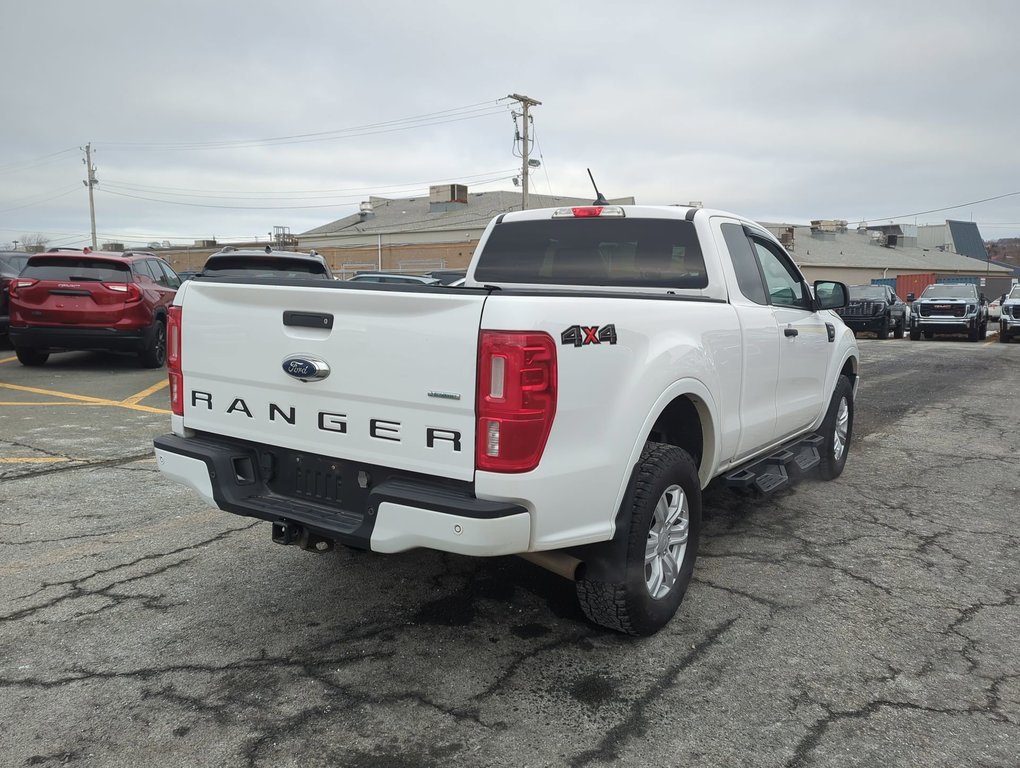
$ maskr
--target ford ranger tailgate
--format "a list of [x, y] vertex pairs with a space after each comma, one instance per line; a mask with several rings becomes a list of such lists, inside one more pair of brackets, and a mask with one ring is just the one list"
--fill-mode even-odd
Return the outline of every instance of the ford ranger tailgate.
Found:
[[190, 281], [183, 310], [182, 364], [184, 384], [184, 427], [339, 458], [462, 480], [471, 480], [474, 472], [476, 358], [480, 318], [486, 295], [483, 291], [355, 288], [338, 283], [318, 286]]

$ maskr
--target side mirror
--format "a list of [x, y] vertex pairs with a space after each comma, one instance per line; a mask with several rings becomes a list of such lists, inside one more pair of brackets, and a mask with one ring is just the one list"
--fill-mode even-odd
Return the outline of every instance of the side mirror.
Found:
[[907, 296], [907, 302], [911, 302], [915, 301], [915, 295], [913, 292], [909, 292]]
[[986, 303], [988, 301], [987, 297], [984, 293], [980, 293], [980, 300], [982, 303]]
[[848, 289], [845, 283], [833, 281], [815, 281], [814, 285], [815, 301], [815, 307], [819, 310], [843, 308], [848, 305]]

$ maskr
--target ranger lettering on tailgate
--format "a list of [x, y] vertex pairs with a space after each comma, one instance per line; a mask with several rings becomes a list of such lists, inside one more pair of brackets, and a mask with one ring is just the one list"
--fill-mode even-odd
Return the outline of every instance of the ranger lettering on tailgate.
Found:
[[[434, 448], [442, 444], [448, 445], [454, 452], [460, 452], [462, 448], [461, 431], [435, 427], [426, 427], [424, 431], [424, 442], [427, 448]], [[367, 432], [373, 438], [394, 442], [402, 442], [402, 426], [400, 422], [370, 417], [367, 422]], [[349, 419], [348, 414], [320, 411], [316, 411], [316, 425], [318, 430], [343, 434], [348, 433]], [[275, 403], [268, 403], [268, 421], [273, 422], [280, 420], [291, 425], [297, 425], [298, 410], [296, 406], [281, 406]], [[255, 419], [255, 415], [242, 397], [234, 397], [223, 412], [227, 414], [241, 414], [249, 419]], [[192, 408], [203, 404], [207, 410], [214, 410], [213, 395], [208, 392], [192, 390], [190, 394]]]

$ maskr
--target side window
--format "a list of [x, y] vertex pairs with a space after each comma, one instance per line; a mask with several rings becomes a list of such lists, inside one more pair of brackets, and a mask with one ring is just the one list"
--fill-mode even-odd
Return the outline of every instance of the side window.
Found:
[[181, 283], [180, 279], [172, 269], [165, 262], [157, 261], [156, 263], [163, 273], [166, 281], [165, 283], [168, 287], [176, 289], [180, 287]]
[[132, 272], [138, 276], [154, 281], [155, 279], [151, 271], [148, 267], [148, 262], [146, 260], [135, 262], [131, 265]]
[[723, 236], [732, 259], [740, 292], [751, 301], [758, 304], [765, 305], [769, 303], [761, 273], [750, 242], [741, 226], [733, 223], [722, 223], [721, 228]]
[[805, 295], [804, 287], [799, 274], [786, 257], [778, 252], [771, 243], [752, 237], [752, 242], [759, 261], [771, 301], [775, 306], [793, 307], [807, 309], [811, 307], [810, 297]]
[[168, 287], [168, 285], [166, 277], [155, 260], [150, 260], [146, 259], [144, 263], [152, 274], [154, 281], [161, 286]]

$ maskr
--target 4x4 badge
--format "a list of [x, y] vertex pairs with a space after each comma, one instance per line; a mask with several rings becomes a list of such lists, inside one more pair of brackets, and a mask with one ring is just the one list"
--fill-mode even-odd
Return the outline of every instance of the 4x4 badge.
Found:
[[304, 382], [316, 381], [324, 379], [330, 375], [330, 366], [324, 361], [318, 358], [302, 356], [289, 356], [283, 361], [282, 368], [285, 373]]
[[601, 326], [591, 326], [573, 325], [561, 332], [561, 344], [579, 347], [607, 343], [614, 346], [617, 342], [615, 323]]

